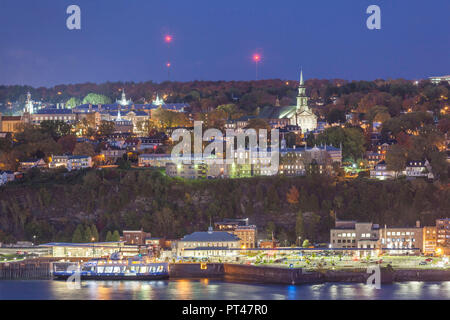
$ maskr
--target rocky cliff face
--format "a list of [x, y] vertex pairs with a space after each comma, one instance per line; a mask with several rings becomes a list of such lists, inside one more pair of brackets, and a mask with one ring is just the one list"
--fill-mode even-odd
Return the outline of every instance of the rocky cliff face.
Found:
[[[102, 240], [108, 230], [143, 229], [155, 236], [175, 238], [197, 230], [206, 230], [210, 220], [219, 220], [225, 217], [250, 217], [250, 223], [258, 225], [258, 232], [263, 238], [273, 232], [278, 240], [295, 242], [299, 231], [306, 238], [316, 242], [327, 242], [329, 235], [329, 228], [333, 226], [335, 217], [399, 226], [414, 225], [416, 220], [421, 220], [423, 224], [432, 224], [436, 218], [450, 216], [450, 192], [448, 187], [426, 183], [403, 181], [369, 181], [365, 180], [335, 181], [323, 176], [299, 177], [258, 177], [254, 178], [193, 181], [184, 181], [168, 178], [156, 170], [90, 170], [37, 180], [21, 184], [14, 184], [0, 189], [0, 241], [31, 240], [35, 234], [39, 242], [50, 241], [70, 241], [75, 227], [81, 223], [96, 224]], [[297, 192], [291, 193], [293, 187]]]

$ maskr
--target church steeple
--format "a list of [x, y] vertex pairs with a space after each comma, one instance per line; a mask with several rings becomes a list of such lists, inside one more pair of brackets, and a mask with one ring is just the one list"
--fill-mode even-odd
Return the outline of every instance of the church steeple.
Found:
[[130, 100], [127, 100], [126, 97], [125, 90], [126, 89], [122, 88], [121, 99], [116, 101], [116, 103], [117, 103], [122, 106], [126, 106], [132, 104], [131, 98]]
[[306, 88], [304, 84], [302, 68], [300, 74], [300, 79], [299, 83], [297, 99], [297, 110], [300, 111], [307, 110], [309, 109], [307, 103], [308, 99], [306, 95]]
[[33, 102], [31, 99], [31, 94], [28, 90], [27, 95], [25, 107], [25, 112], [29, 112], [27, 113], [32, 114], [34, 113], [34, 109]]

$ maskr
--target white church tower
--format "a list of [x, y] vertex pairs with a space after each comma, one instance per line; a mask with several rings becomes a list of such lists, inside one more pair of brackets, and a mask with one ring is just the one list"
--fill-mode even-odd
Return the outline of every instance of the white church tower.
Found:
[[295, 115], [292, 120], [293, 124], [300, 126], [302, 133], [306, 133], [306, 132], [315, 130], [317, 127], [317, 117], [311, 110], [308, 105], [308, 98], [306, 95], [306, 88], [304, 84], [303, 74], [301, 69], [300, 76], [300, 80], [298, 89], [296, 109]]
[[31, 94], [29, 91], [27, 94], [27, 97], [25, 105], [25, 109], [24, 111], [29, 113], [30, 114], [34, 114], [34, 105], [32, 100], [31, 99]]

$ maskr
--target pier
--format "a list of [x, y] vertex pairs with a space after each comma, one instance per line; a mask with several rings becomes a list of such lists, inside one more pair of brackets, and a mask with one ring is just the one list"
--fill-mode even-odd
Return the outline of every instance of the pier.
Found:
[[0, 263], [0, 280], [17, 280], [50, 279], [51, 275], [51, 262], [33, 261], [19, 261], [21, 262], [16, 262]]

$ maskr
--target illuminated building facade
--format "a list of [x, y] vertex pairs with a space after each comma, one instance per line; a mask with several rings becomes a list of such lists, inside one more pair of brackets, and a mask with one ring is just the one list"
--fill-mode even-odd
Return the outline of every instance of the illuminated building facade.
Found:
[[123, 242], [119, 241], [120, 242], [104, 242], [82, 243], [47, 243], [38, 246], [41, 247], [48, 248], [51, 257], [64, 258], [78, 258], [109, 257], [116, 252], [120, 252], [125, 257], [133, 257], [140, 253], [138, 246], [132, 245], [134, 246], [127, 245]]
[[444, 254], [450, 254], [450, 218], [444, 218], [442, 219], [438, 219], [436, 220], [437, 242], [437, 248], [440, 248]]
[[226, 218], [220, 222], [215, 222], [214, 225], [215, 230], [220, 231], [224, 231], [229, 232], [239, 237], [241, 241], [241, 248], [255, 248], [256, 246], [257, 229], [255, 225], [248, 225], [248, 218], [242, 219], [234, 219]]
[[274, 119], [290, 119], [290, 125], [296, 125], [300, 127], [302, 132], [305, 133], [310, 131], [314, 131], [317, 127], [317, 117], [308, 106], [308, 98], [306, 94], [306, 88], [304, 84], [303, 78], [303, 74], [301, 71], [300, 76], [300, 80], [299, 84], [297, 97], [297, 101], [296, 105], [284, 107], [266, 107], [262, 108], [258, 116], [258, 118], [266, 119], [269, 123], [279, 123]]
[[206, 178], [207, 174], [207, 165], [204, 163], [176, 163], [170, 162], [166, 164], [166, 174], [171, 177], [178, 177], [186, 179], [193, 179]]
[[125, 244], [132, 245], [145, 245], [146, 243], [146, 239], [150, 238], [152, 234], [143, 231], [141, 230], [124, 230], [123, 233], [123, 237], [121, 237]]
[[5, 116], [0, 113], [0, 132], [14, 133], [18, 132], [21, 126], [24, 122], [23, 118], [20, 116]]
[[238, 255], [238, 251], [236, 249], [240, 249], [240, 239], [235, 235], [231, 233], [222, 231], [214, 231], [210, 226], [207, 232], [197, 232], [184, 236], [181, 240], [176, 243], [176, 251], [178, 257], [186, 257], [201, 258], [216, 257], [221, 258], [230, 257], [234, 257]]
[[443, 81], [445, 82], [445, 81], [449, 83], [450, 85], [450, 75], [447, 75], [443, 76], [439, 76], [429, 77], [430, 81], [434, 84], [438, 84]]
[[372, 249], [379, 248], [380, 228], [378, 224], [369, 223], [362, 223], [354, 221], [345, 221], [337, 220], [334, 228], [330, 230], [330, 244], [332, 248], [349, 248]]
[[418, 253], [423, 251], [423, 228], [420, 227], [420, 223], [418, 220], [415, 227], [409, 228], [398, 228], [386, 227], [381, 230], [381, 244], [383, 248], [386, 248], [387, 253], [392, 254], [411, 254]]
[[423, 248], [422, 252], [425, 254], [434, 254], [436, 250], [437, 246], [437, 230], [436, 226], [424, 226], [423, 229]]
[[92, 167], [92, 159], [90, 156], [74, 155], [71, 156], [65, 155], [61, 156], [52, 156], [49, 164], [49, 168], [57, 168], [62, 167], [66, 168], [70, 171], [71, 170], [75, 170], [88, 168]]

